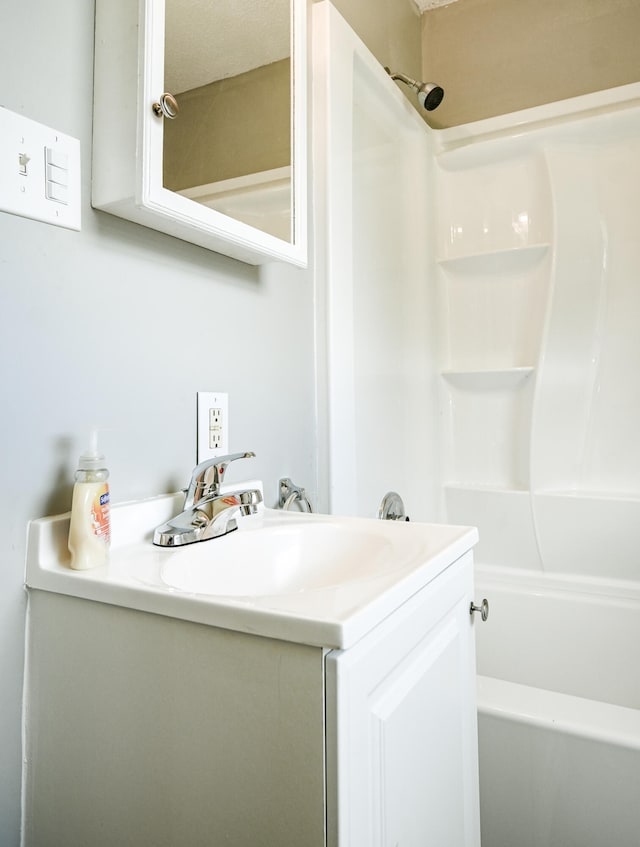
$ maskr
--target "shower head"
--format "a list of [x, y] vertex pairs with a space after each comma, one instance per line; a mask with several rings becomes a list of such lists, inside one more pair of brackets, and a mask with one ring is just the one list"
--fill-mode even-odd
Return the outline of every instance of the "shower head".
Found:
[[417, 81], [401, 73], [392, 73], [388, 67], [385, 67], [385, 71], [390, 75], [391, 79], [401, 81], [416, 90], [418, 102], [425, 110], [431, 111], [437, 108], [441, 103], [444, 96], [444, 91], [442, 87], [436, 84]]

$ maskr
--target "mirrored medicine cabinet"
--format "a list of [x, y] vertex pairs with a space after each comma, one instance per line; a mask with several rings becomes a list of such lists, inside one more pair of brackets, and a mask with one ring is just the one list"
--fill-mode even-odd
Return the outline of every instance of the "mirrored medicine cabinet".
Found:
[[96, 0], [92, 206], [254, 265], [280, 260], [304, 267], [307, 262], [307, 160], [306, 149], [307, 53], [306, 0]]

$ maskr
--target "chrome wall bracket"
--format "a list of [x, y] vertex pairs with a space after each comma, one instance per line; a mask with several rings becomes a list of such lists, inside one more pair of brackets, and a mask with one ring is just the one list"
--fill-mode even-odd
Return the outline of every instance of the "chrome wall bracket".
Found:
[[279, 482], [279, 496], [278, 507], [283, 510], [289, 510], [294, 502], [299, 502], [304, 512], [313, 513], [313, 508], [304, 488], [300, 486], [295, 485], [290, 478], [282, 478]]
[[383, 498], [378, 511], [378, 518], [382, 520], [409, 521], [409, 517], [405, 514], [405, 507], [401, 497], [396, 491], [389, 491]]
[[481, 616], [481, 619], [483, 622], [487, 620], [489, 615], [489, 604], [486, 598], [482, 600], [480, 605], [477, 605], [471, 602], [470, 609], [470, 615], [473, 616], [475, 612], [480, 612]]

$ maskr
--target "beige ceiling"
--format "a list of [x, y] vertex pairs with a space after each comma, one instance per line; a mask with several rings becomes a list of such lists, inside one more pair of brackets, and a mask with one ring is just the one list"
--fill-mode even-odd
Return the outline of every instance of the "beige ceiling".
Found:
[[243, 72], [287, 57], [290, 52], [289, 21], [289, 0], [215, 0], [166, 0], [165, 21], [166, 36], [165, 51], [165, 88], [174, 93], [179, 93], [225, 77], [235, 76]]
[[418, 8], [420, 12], [424, 12], [438, 7], [445, 6], [458, 1], [456, 0], [414, 0], [415, 4]]
[[[234, 76], [249, 70], [284, 58], [290, 54], [289, 21], [290, 0], [191, 0], [166, 0], [165, 88], [174, 93], [180, 93], [222, 78]], [[413, 0], [421, 13], [459, 0]]]

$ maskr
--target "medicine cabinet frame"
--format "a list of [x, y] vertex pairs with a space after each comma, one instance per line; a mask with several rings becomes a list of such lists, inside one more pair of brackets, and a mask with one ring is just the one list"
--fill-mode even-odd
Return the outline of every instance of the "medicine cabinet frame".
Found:
[[153, 108], [164, 92], [165, 0], [96, 0], [92, 198], [93, 207], [157, 230], [253, 265], [281, 260], [305, 268], [307, 264], [307, 0], [290, 0], [291, 40], [291, 106], [292, 110], [291, 155], [291, 243], [276, 237], [163, 187], [163, 117], [158, 117]]

